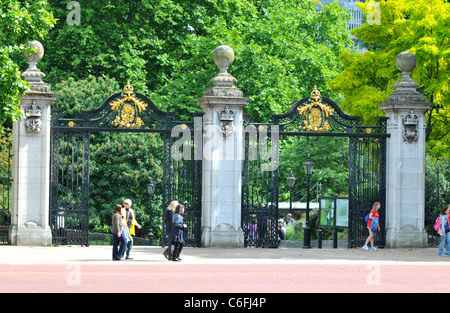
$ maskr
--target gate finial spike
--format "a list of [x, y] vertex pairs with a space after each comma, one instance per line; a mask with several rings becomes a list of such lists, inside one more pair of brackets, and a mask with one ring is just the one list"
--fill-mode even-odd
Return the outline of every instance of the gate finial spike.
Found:
[[318, 90], [316, 85], [314, 85], [314, 89], [311, 93], [311, 98], [316, 101], [319, 100], [320, 96], [320, 92]]
[[127, 80], [127, 84], [124, 88], [124, 93], [128, 95], [131, 95], [132, 94], [134, 89], [132, 85], [130, 84], [130, 80]]

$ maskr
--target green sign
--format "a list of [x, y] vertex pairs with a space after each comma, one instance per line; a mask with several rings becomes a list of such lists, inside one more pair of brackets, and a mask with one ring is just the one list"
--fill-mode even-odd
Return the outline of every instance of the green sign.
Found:
[[349, 198], [333, 197], [319, 197], [319, 214], [320, 220], [319, 227], [343, 228], [348, 227], [349, 205]]

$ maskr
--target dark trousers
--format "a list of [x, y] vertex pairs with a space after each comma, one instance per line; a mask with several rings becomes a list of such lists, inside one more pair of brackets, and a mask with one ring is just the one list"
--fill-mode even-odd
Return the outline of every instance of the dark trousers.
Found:
[[118, 237], [117, 233], [114, 233], [113, 236], [114, 241], [113, 242], [113, 250], [112, 254], [113, 260], [115, 260], [119, 258], [123, 258], [124, 256], [125, 249], [126, 245], [126, 241], [122, 231], [122, 233], [120, 237]]
[[183, 248], [184, 244], [183, 242], [176, 242], [172, 241], [168, 248], [169, 260], [171, 260], [175, 258], [179, 258], [181, 252]]

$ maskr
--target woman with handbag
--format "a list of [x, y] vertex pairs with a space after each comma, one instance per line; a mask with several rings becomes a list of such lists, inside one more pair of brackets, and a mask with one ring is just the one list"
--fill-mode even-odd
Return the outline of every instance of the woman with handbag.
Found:
[[442, 256], [443, 255], [444, 245], [446, 245], [446, 248], [445, 255], [449, 256], [450, 254], [450, 235], [449, 230], [450, 232], [449, 218], [448, 216], [450, 212], [450, 205], [447, 207], [442, 208], [439, 218], [440, 220], [440, 226], [438, 232], [438, 233], [441, 237], [441, 240], [438, 252], [438, 256]]

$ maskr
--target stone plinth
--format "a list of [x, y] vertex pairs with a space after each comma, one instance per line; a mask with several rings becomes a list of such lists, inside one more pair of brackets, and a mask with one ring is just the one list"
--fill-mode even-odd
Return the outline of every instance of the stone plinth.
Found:
[[236, 79], [227, 73], [227, 69], [234, 59], [233, 50], [227, 46], [220, 46], [214, 51], [213, 58], [221, 72], [211, 80], [213, 87], [207, 90], [202, 98], [195, 99], [200, 107], [204, 109], [203, 124], [204, 131], [203, 140], [202, 223], [202, 247], [244, 247], [244, 237], [241, 225], [242, 164], [244, 150], [243, 141], [243, 109], [248, 103], [250, 99], [242, 97], [242, 92], [233, 85]]
[[424, 227], [425, 203], [425, 140], [426, 126], [425, 113], [431, 108], [431, 104], [425, 102], [425, 97], [415, 90], [420, 86], [409, 77], [416, 64], [415, 56], [409, 52], [402, 52], [397, 56], [396, 65], [402, 73], [402, 78], [393, 86], [397, 90], [392, 94], [388, 96], [386, 102], [379, 105], [389, 118], [387, 126], [387, 131], [391, 136], [388, 141], [387, 154], [387, 179], [386, 202], [386, 247], [421, 247], [425, 245], [427, 236]]
[[52, 93], [49, 86], [41, 81], [45, 75], [35, 66], [43, 55], [43, 47], [39, 42], [35, 41], [30, 43], [36, 51], [26, 58], [29, 62], [29, 68], [22, 74], [22, 78], [30, 83], [30, 90], [23, 95], [20, 107], [25, 116], [21, 121], [13, 123], [13, 172], [11, 218], [11, 226], [9, 232], [11, 245], [46, 246], [53, 244], [49, 222], [50, 154], [50, 135], [51, 103], [56, 100], [57, 94]]

